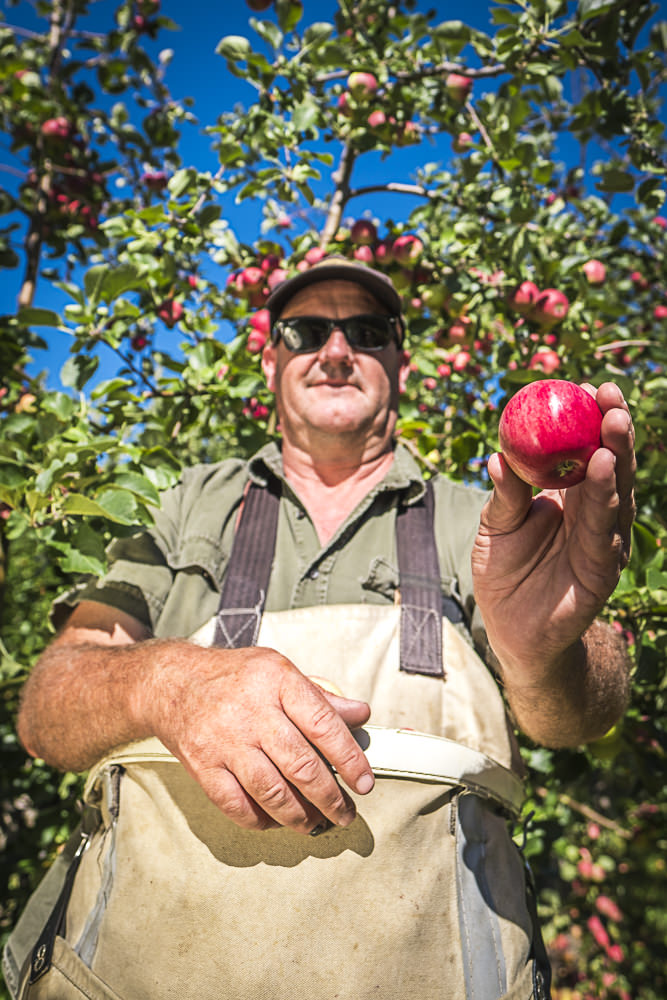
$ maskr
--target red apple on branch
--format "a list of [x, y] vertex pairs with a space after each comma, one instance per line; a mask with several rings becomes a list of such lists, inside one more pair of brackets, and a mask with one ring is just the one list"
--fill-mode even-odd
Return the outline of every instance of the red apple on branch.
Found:
[[378, 87], [378, 81], [374, 74], [367, 72], [361, 72], [357, 71], [352, 73], [348, 76], [347, 83], [347, 88], [356, 101], [361, 101], [370, 97], [374, 94]]
[[48, 119], [43, 122], [41, 127], [41, 131], [43, 135], [48, 137], [62, 139], [68, 138], [72, 132], [72, 128], [71, 124], [67, 118], [62, 115], [57, 117]]
[[577, 484], [584, 479], [589, 460], [600, 445], [602, 414], [593, 396], [576, 384], [559, 379], [543, 379], [526, 385], [513, 396], [504, 409], [499, 426], [500, 447], [508, 465], [521, 479], [541, 489], [561, 489]]
[[565, 294], [558, 289], [548, 288], [541, 293], [529, 315], [542, 327], [549, 328], [559, 323], [567, 316], [569, 309], [569, 301]]
[[368, 219], [361, 218], [356, 220], [351, 228], [350, 235], [351, 241], [356, 245], [373, 245], [377, 240], [377, 229], [374, 223]]
[[415, 261], [421, 254], [423, 250], [423, 243], [419, 238], [411, 234], [404, 234], [399, 236], [393, 241], [392, 248], [393, 259], [400, 263]]
[[167, 298], [159, 307], [157, 311], [157, 316], [164, 322], [167, 327], [172, 328], [176, 325], [182, 317], [184, 312], [184, 306], [178, 301]]
[[464, 103], [470, 93], [472, 86], [472, 79], [456, 73], [450, 73], [446, 79], [445, 83], [447, 91], [454, 100], [459, 103]]
[[606, 267], [602, 262], [596, 259], [591, 259], [582, 265], [582, 269], [589, 284], [596, 286], [603, 284], [606, 278]]
[[511, 308], [523, 315], [529, 314], [532, 310], [540, 295], [539, 289], [536, 284], [528, 280], [524, 280], [511, 292], [508, 298], [508, 303]]

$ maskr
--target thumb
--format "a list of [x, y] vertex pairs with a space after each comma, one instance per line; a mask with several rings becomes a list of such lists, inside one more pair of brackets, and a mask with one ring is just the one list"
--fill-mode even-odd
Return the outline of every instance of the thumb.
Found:
[[512, 471], [501, 452], [491, 455], [488, 464], [488, 472], [494, 487], [490, 497], [482, 511], [481, 518], [481, 526], [489, 532], [507, 534], [517, 529], [524, 521], [530, 508], [533, 494], [532, 487], [521, 479]]

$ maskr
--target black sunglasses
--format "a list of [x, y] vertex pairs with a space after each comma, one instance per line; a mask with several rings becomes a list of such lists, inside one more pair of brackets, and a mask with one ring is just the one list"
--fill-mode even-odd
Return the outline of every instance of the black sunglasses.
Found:
[[381, 351], [394, 341], [400, 346], [403, 330], [402, 322], [399, 317], [370, 314], [349, 317], [344, 319], [331, 319], [313, 316], [294, 317], [277, 320], [273, 325], [271, 335], [272, 342], [276, 344], [281, 338], [287, 349], [293, 353], [306, 353], [320, 350], [335, 329], [340, 329], [352, 349], [362, 351]]

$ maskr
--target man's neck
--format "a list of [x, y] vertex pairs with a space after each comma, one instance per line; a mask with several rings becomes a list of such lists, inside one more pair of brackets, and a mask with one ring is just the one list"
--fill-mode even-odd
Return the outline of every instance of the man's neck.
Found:
[[282, 451], [284, 473], [286, 478], [305, 506], [314, 524], [321, 543], [325, 544], [366, 495], [384, 478], [393, 462], [393, 449], [359, 458], [343, 451], [333, 454], [320, 455], [305, 452], [291, 446], [284, 440]]

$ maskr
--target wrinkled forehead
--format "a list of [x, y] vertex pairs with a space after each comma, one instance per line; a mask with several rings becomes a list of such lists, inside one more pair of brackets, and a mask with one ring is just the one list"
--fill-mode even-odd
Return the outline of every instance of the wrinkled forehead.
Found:
[[296, 292], [283, 307], [280, 314], [281, 318], [301, 316], [321, 316], [329, 318], [342, 318], [349, 316], [364, 314], [389, 315], [388, 310], [365, 288], [355, 282], [343, 280], [324, 280], [312, 284]]

